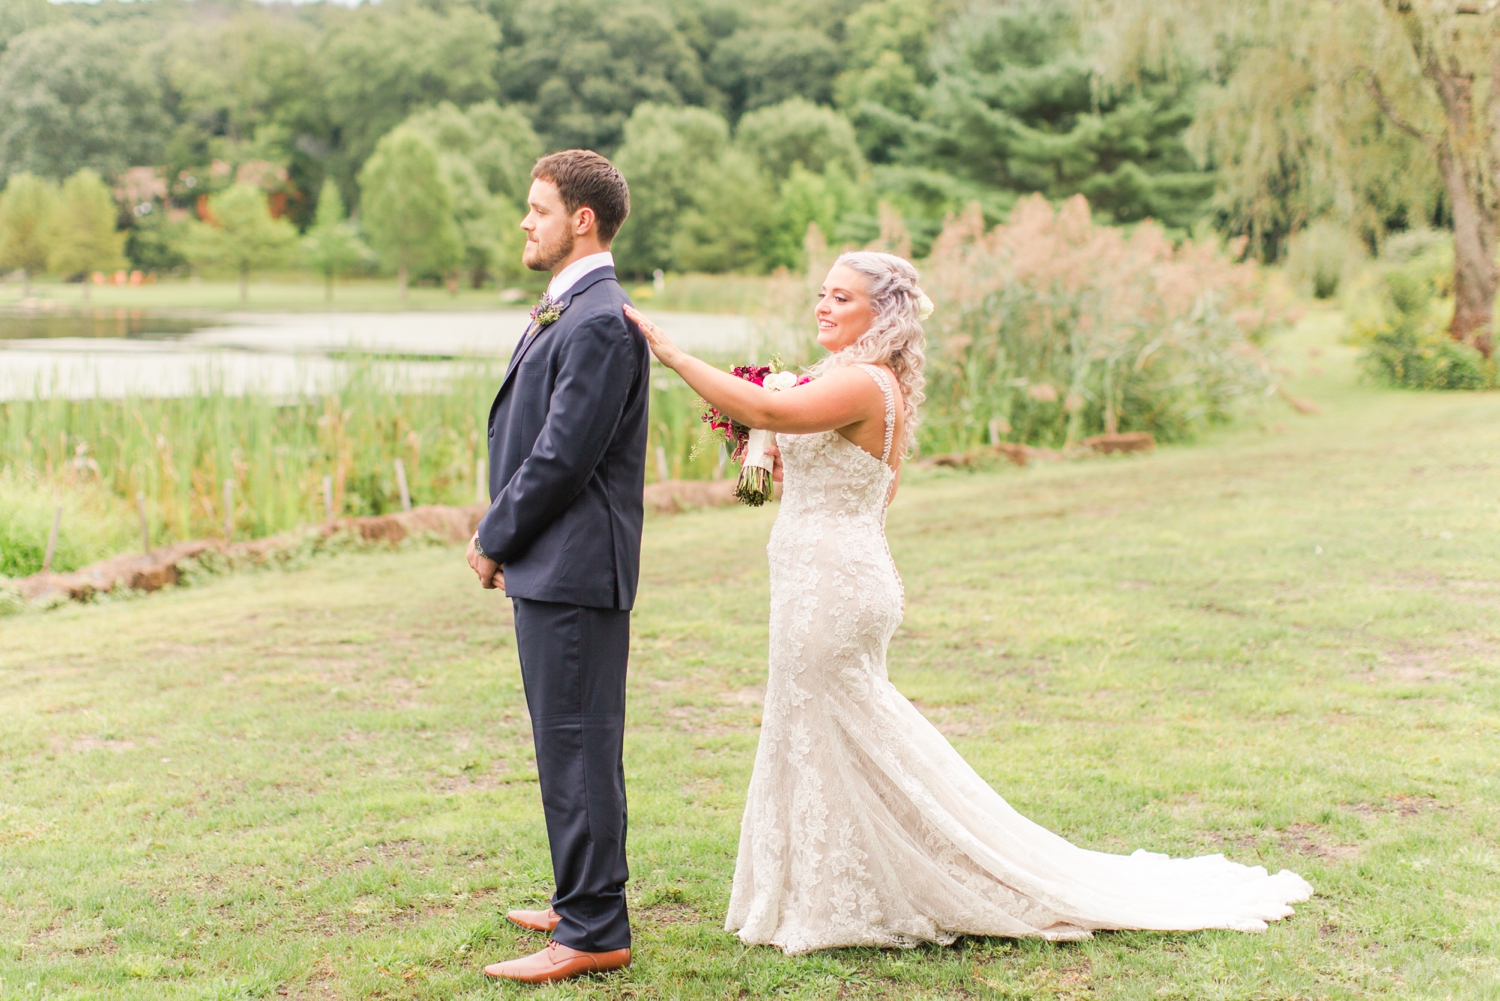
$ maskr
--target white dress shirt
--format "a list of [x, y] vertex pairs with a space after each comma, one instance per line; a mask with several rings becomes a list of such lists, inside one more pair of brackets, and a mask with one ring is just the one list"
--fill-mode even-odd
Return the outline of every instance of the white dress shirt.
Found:
[[612, 255], [609, 251], [586, 256], [575, 261], [553, 276], [546, 291], [552, 299], [557, 300], [564, 296], [583, 276], [602, 267], [615, 265]]

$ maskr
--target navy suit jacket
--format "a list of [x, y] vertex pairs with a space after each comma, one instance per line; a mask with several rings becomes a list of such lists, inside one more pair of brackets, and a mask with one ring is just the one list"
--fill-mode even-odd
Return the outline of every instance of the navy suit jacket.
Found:
[[650, 355], [643, 335], [621, 312], [628, 298], [608, 265], [584, 275], [562, 299], [562, 315], [548, 326], [531, 330], [515, 350], [488, 420], [490, 507], [479, 524], [478, 537], [483, 552], [504, 566], [507, 596], [601, 608], [631, 609], [638, 583], [647, 441]]

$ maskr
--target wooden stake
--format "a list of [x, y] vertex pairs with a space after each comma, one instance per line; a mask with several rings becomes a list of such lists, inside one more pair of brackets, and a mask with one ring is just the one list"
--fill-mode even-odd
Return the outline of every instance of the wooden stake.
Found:
[[233, 487], [233, 481], [226, 479], [223, 484], [224, 504], [224, 537], [226, 542], [231, 541], [233, 534], [234, 512]]
[[716, 481], [721, 480], [724, 478], [728, 457], [727, 447], [721, 443], [718, 452], [717, 462], [712, 474], [712, 479]]
[[151, 552], [149, 524], [145, 494], [138, 491], [136, 497], [137, 501], [143, 552]]
[[330, 521], [334, 519], [334, 502], [332, 477], [326, 474], [322, 480], [322, 485], [326, 519]]
[[42, 568], [43, 573], [49, 572], [54, 557], [59, 534], [63, 510], [63, 504], [57, 503], [55, 511], [55, 515], [44, 556]]
[[478, 458], [475, 465], [475, 499], [477, 504], [486, 504], [490, 503], [486, 473], [486, 461]]
[[410, 511], [412, 507], [410, 497], [404, 464], [401, 459], [397, 457], [394, 461], [394, 469], [401, 500], [403, 511]]
[[661, 482], [667, 482], [670, 478], [670, 470], [664, 446], [657, 445], [655, 450], [658, 469], [658, 477]]

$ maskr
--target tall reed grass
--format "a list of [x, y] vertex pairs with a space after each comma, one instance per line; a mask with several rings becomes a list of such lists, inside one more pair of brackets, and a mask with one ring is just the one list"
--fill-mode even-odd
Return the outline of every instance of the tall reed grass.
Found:
[[[1234, 263], [1212, 242], [1174, 243], [1153, 223], [1127, 231], [1094, 224], [1081, 197], [1056, 209], [1037, 198], [1020, 201], [1009, 223], [986, 230], [977, 209], [949, 221], [920, 270], [938, 310], [928, 323], [927, 405], [918, 448], [927, 452], [967, 449], [991, 438], [1062, 446], [1094, 433], [1141, 430], [1170, 441], [1231, 415], [1238, 402], [1273, 389], [1271, 368], [1257, 344], [1287, 316], [1282, 301], [1254, 265]], [[134, 514], [135, 495], [145, 494], [155, 543], [223, 534], [225, 483], [231, 484], [229, 519], [235, 535], [259, 537], [324, 517], [323, 477], [332, 478], [335, 514], [380, 514], [400, 506], [393, 462], [403, 460], [413, 503], [469, 504], [477, 498], [475, 465], [485, 458], [484, 421], [504, 368], [499, 364], [459, 364], [441, 386], [394, 385], [389, 364], [355, 360], [338, 391], [289, 399], [208, 392], [195, 398], [76, 401], [43, 398], [0, 405], [0, 466], [9, 472], [0, 495], [0, 541], [10, 574], [39, 568], [50, 497], [61, 491], [93, 491], [92, 517], [115, 527], [59, 549], [60, 570], [110, 545]], [[789, 365], [806, 365], [817, 357], [812, 309], [833, 254], [814, 227], [809, 232], [805, 273], [686, 286], [704, 298], [700, 308], [754, 295], [759, 303], [757, 361], [778, 352]], [[703, 429], [695, 396], [672, 374], [656, 368], [652, 376], [647, 478], [711, 478], [720, 460], [717, 448], [696, 450]], [[910, 242], [895, 214], [887, 212], [876, 248], [909, 254]]]
[[[1242, 401], [1259, 398], [1273, 387], [1274, 372], [1260, 346], [1269, 333], [1290, 319], [1286, 294], [1252, 263], [1240, 263], [1213, 241], [1174, 242], [1153, 222], [1128, 230], [1095, 224], [1081, 195], [1055, 208], [1038, 196], [1019, 201], [1007, 223], [986, 230], [978, 207], [948, 220], [928, 259], [916, 263], [936, 310], [925, 324], [927, 398], [917, 440], [919, 452], [963, 451], [991, 439], [1061, 447], [1093, 434], [1146, 431], [1163, 440], [1182, 439], [1209, 423], [1228, 419]], [[787, 360], [805, 364], [818, 354], [811, 317], [819, 287], [836, 256], [813, 226], [806, 241], [807, 273], [775, 275], [766, 295]], [[911, 241], [895, 213], [885, 213], [876, 249], [909, 256]]]
[[[377, 515], [401, 508], [393, 460], [402, 459], [412, 503], [469, 504], [480, 494], [475, 465], [486, 460], [484, 428], [489, 406], [504, 370], [502, 363], [458, 365], [450, 381], [417, 393], [391, 383], [389, 366], [355, 360], [342, 387], [322, 395], [290, 398], [210, 392], [187, 398], [74, 401], [60, 398], [13, 401], [0, 406], [0, 525], [1, 573], [13, 576], [40, 570], [54, 497], [91, 498], [87, 504], [70, 502], [55, 568], [64, 571], [139, 544], [134, 525], [137, 492], [145, 496], [153, 544], [224, 535], [226, 481], [229, 485], [229, 520], [236, 538], [259, 537], [325, 518], [323, 478], [331, 478], [335, 515]], [[671, 477], [710, 477], [716, 455], [691, 456], [699, 425], [691, 391], [657, 373], [652, 385], [648, 480], [659, 476], [658, 447]]]
[[1274, 373], [1260, 347], [1266, 335], [1288, 319], [1284, 299], [1253, 263], [1235, 263], [1214, 242], [1172, 242], [1158, 225], [1147, 222], [1128, 232], [1092, 222], [1085, 199], [1075, 197], [1056, 210], [1039, 197], [1020, 201], [1008, 222], [987, 231], [977, 210], [949, 221], [924, 268], [928, 291], [939, 307], [928, 324], [928, 408], [923, 443], [934, 449], [965, 448], [987, 438], [992, 421], [1007, 440], [1061, 446], [1093, 434], [1145, 431], [1164, 441], [1188, 437], [1206, 424], [1226, 420], [1240, 401], [1258, 398], [1271, 387]]

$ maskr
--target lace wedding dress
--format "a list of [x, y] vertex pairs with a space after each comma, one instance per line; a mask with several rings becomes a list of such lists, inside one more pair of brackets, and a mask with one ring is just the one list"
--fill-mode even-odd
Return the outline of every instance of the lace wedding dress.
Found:
[[1188, 930], [1214, 928], [1259, 932], [1311, 895], [1311, 887], [1297, 875], [1235, 864], [1218, 855], [1179, 860], [1139, 850], [1128, 857], [1081, 849], [1020, 815], [992, 790], [887, 678], [886, 649], [904, 610], [902, 588], [884, 537], [884, 514], [894, 474], [888, 465], [894, 419], [893, 394], [884, 369], [862, 365], [886, 395], [885, 455], [881, 461], [835, 432], [776, 436], [785, 468], [784, 494], [768, 547], [771, 585], [769, 681], [726, 925], [748, 944], [773, 944], [790, 953], [845, 946], [913, 946], [921, 942], [950, 943], [960, 934], [1066, 940], [1088, 938], [1095, 929]]

